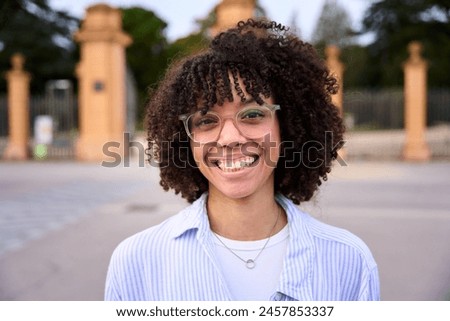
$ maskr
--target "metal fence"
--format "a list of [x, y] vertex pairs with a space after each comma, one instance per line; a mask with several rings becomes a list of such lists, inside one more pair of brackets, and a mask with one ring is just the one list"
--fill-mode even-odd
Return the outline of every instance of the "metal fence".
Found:
[[403, 128], [404, 124], [404, 106], [403, 93], [402, 89], [385, 89], [381, 90], [367, 89], [360, 90], [344, 91], [344, 110], [345, 116], [349, 129], [367, 130], [370, 129], [396, 129]]
[[[66, 159], [74, 157], [74, 144], [77, 133], [78, 123], [77, 99], [73, 94], [71, 82], [65, 81], [53, 81], [48, 83], [45, 96], [31, 96], [29, 103], [29, 132], [31, 137], [29, 145], [31, 153], [35, 158], [56, 159]], [[9, 131], [8, 124], [8, 105], [6, 95], [0, 95], [0, 159], [6, 148]], [[46, 120], [45, 128], [39, 125], [43, 124], [42, 120]]]
[[[377, 90], [373, 89], [353, 90], [344, 91], [344, 112], [347, 124], [349, 129], [362, 130], [389, 129], [400, 129], [404, 127], [404, 99], [402, 87], [395, 89], [383, 89]], [[434, 126], [447, 123], [450, 124], [450, 88], [432, 88], [428, 90], [427, 101], [427, 126]]]
[[[34, 152], [35, 156], [53, 159], [70, 158], [74, 157], [74, 143], [77, 135], [78, 121], [78, 115], [77, 100], [73, 93], [72, 84], [66, 80], [56, 80], [48, 83], [46, 87], [46, 92], [45, 96], [33, 96], [30, 101], [30, 132], [32, 135], [32, 145], [31, 147]], [[39, 155], [38, 147], [44, 147], [45, 155]]]
[[8, 128], [8, 116], [7, 103], [7, 99], [6, 95], [0, 95], [0, 156], [4, 154], [3, 153], [5, 149], [7, 144]]
[[444, 124], [450, 124], [450, 88], [433, 88], [428, 91], [427, 104], [427, 126], [434, 126]]

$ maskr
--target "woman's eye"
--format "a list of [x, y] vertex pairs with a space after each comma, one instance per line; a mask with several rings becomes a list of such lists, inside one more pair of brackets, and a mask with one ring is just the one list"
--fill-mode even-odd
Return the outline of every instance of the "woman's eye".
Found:
[[215, 117], [209, 116], [205, 116], [194, 120], [194, 127], [199, 128], [206, 127], [210, 127], [214, 126], [218, 124], [218, 119]]
[[242, 120], [250, 119], [253, 120], [261, 119], [265, 117], [265, 113], [263, 111], [255, 109], [251, 109], [253, 110], [247, 110], [241, 114], [239, 118]]

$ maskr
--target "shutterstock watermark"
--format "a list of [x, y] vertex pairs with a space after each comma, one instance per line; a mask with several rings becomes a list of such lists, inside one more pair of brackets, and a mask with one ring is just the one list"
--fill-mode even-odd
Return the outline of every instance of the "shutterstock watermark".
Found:
[[[275, 168], [282, 160], [286, 168], [295, 168], [301, 165], [311, 168], [317, 168], [327, 164], [331, 164], [332, 159], [327, 159], [329, 153], [324, 151], [334, 150], [345, 145], [346, 141], [333, 142], [333, 132], [325, 132], [324, 141], [306, 141], [299, 147], [292, 141], [274, 142], [268, 134], [260, 141], [251, 141], [244, 143], [227, 144], [225, 147], [216, 142], [205, 143], [205, 144], [183, 140], [179, 136], [176, 144], [170, 141], [162, 142], [158, 149], [159, 156], [165, 159], [170, 159], [170, 164], [179, 168], [198, 167], [191, 158], [181, 159], [179, 155], [188, 155], [191, 149], [200, 149], [199, 155], [208, 155], [208, 159], [227, 159], [227, 155], [233, 154], [239, 154], [245, 156], [258, 158], [258, 161], [247, 166], [254, 166], [262, 160], [267, 166]], [[116, 167], [120, 166], [127, 167], [131, 167], [131, 161], [138, 162], [138, 167], [145, 167], [146, 161], [151, 166], [160, 168], [163, 166], [157, 159], [150, 157], [153, 153], [145, 144], [139, 141], [132, 141], [130, 133], [124, 133], [122, 142], [113, 141], [105, 143], [102, 150], [104, 155], [111, 159], [102, 162], [102, 167]], [[335, 160], [340, 166], [347, 166], [346, 161], [338, 154]], [[279, 158], [272, 160], [270, 155], [279, 155]], [[278, 149], [280, 153], [272, 153], [272, 149]], [[236, 148], [240, 149], [237, 153]]]

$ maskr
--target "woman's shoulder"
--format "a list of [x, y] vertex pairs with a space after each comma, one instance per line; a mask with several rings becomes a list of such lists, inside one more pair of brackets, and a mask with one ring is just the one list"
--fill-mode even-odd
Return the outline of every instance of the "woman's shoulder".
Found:
[[303, 233], [309, 235], [308, 239], [317, 250], [324, 251], [328, 249], [337, 253], [338, 248], [342, 253], [352, 253], [359, 256], [370, 265], [375, 265], [374, 259], [370, 250], [364, 241], [357, 235], [343, 228], [342, 228], [328, 224], [311, 215], [291, 202], [287, 201], [290, 214], [292, 222], [296, 227], [294, 233]]
[[160, 249], [162, 245], [166, 244], [175, 239], [188, 230], [198, 228], [201, 224], [202, 206], [201, 202], [194, 202], [194, 203], [178, 212], [174, 215], [169, 217], [157, 225], [152, 226], [129, 237], [119, 243], [115, 250], [115, 254], [130, 255], [142, 254], [146, 252], [150, 252], [154, 249]]
[[371, 251], [365, 242], [360, 237], [346, 229], [327, 224], [309, 215], [308, 221], [309, 229], [314, 240], [316, 250], [321, 253], [321, 257], [334, 257], [338, 260], [342, 260], [346, 262], [351, 261], [359, 264], [355, 264], [355, 268], [359, 265], [363, 270], [370, 271], [376, 269], [377, 265]]
[[346, 229], [325, 223], [317, 218], [316, 218], [308, 214], [307, 223], [312, 234], [318, 241], [325, 242], [330, 242], [334, 243], [338, 245], [351, 247], [358, 251], [362, 253], [370, 253], [370, 252], [366, 244], [360, 237]]

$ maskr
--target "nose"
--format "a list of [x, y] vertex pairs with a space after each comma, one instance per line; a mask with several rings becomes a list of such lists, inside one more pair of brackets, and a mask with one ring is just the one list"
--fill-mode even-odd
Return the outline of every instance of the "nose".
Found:
[[244, 143], [246, 142], [246, 138], [242, 135], [236, 126], [232, 118], [228, 118], [223, 120], [223, 125], [220, 133], [217, 142], [223, 146], [239, 144], [240, 143]]

